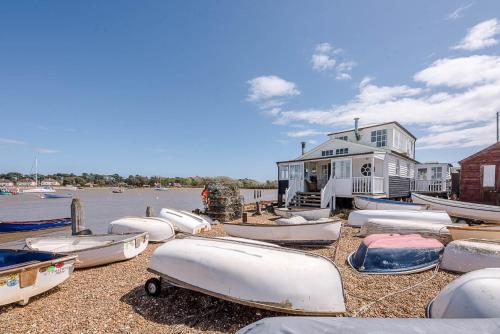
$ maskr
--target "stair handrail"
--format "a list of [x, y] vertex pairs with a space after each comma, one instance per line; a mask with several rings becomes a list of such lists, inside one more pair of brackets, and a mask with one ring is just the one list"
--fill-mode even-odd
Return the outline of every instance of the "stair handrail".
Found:
[[328, 181], [325, 186], [321, 189], [321, 208], [326, 208], [331, 202], [333, 194], [333, 185], [334, 179], [333, 177], [328, 180]]
[[286, 188], [285, 193], [285, 207], [288, 207], [291, 200], [295, 195], [297, 191], [297, 187], [295, 183], [292, 183]]

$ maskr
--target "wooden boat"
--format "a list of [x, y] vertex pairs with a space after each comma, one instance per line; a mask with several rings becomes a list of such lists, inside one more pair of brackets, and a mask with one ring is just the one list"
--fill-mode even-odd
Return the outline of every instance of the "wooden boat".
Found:
[[0, 249], [0, 305], [15, 303], [26, 305], [31, 297], [42, 293], [53, 288], [68, 279], [73, 271], [76, 256], [36, 251], [24, 250]]
[[357, 209], [364, 210], [426, 210], [428, 206], [419, 204], [412, 203], [385, 199], [375, 198], [367, 196], [354, 196], [354, 204]]
[[434, 299], [428, 304], [426, 312], [428, 318], [500, 318], [500, 268], [485, 268], [487, 269], [476, 270], [465, 274], [459, 277], [444, 287]]
[[500, 240], [469, 239], [451, 241], [445, 248], [441, 263], [441, 268], [449, 271], [458, 272], [468, 272], [485, 268], [500, 268]]
[[418, 194], [412, 193], [412, 198], [413, 202], [426, 205], [435, 210], [445, 210], [450, 216], [455, 217], [483, 221], [487, 223], [500, 223], [500, 206], [479, 204], [475, 203], [465, 202], [450, 200]]
[[[316, 254], [286, 248], [222, 239], [187, 236], [180, 239], [174, 239], [157, 248], [151, 258], [148, 271], [159, 275], [161, 280], [173, 285], [207, 294], [219, 298], [254, 307], [293, 314], [322, 315], [332, 315], [346, 312], [343, 287], [340, 272], [331, 260]], [[157, 296], [161, 290], [161, 281], [155, 278], [147, 281], [145, 287], [148, 294]]]
[[49, 229], [67, 226], [71, 224], [71, 218], [58, 218], [54, 219], [34, 221], [4, 221], [0, 222], [0, 233], [7, 233], [27, 231], [32, 231], [44, 229]]
[[278, 208], [274, 209], [276, 215], [280, 216], [284, 218], [290, 218], [296, 216], [300, 216], [308, 220], [317, 220], [323, 218], [330, 218], [331, 208], [293, 208], [287, 207], [289, 208]]
[[348, 219], [348, 225], [354, 227], [361, 227], [369, 221], [373, 219], [386, 220], [394, 220], [402, 222], [422, 222], [446, 224], [452, 224], [451, 219], [445, 211], [439, 211], [423, 210], [419, 211], [415, 210], [357, 210], [350, 213]]
[[150, 242], [163, 242], [171, 239], [175, 237], [175, 232], [174, 228], [170, 222], [164, 219], [156, 217], [125, 217], [111, 222], [108, 227], [108, 233], [113, 234], [125, 234], [146, 232], [148, 233]]
[[72, 198], [73, 196], [73, 194], [64, 194], [50, 193], [46, 193], [42, 195], [42, 198], [49, 199], [55, 199], [68, 198]]
[[434, 238], [445, 244], [451, 241], [451, 236], [447, 224], [430, 223], [424, 222], [408, 222], [389, 220], [383, 220], [373, 219], [361, 227], [359, 235], [362, 236], [367, 236], [373, 234], [399, 234], [403, 235], [410, 234], [419, 234], [425, 237]]
[[29, 249], [43, 251], [54, 252], [75, 255], [79, 256], [74, 267], [79, 268], [87, 268], [111, 263], [130, 259], [135, 257], [144, 251], [148, 244], [148, 237], [147, 233], [141, 233], [137, 234], [131, 234], [115, 235], [111, 234], [105, 235], [91, 235], [63, 237], [50, 237], [30, 238], [26, 239], [26, 245]]
[[211, 229], [211, 225], [207, 220], [200, 216], [186, 211], [173, 209], [169, 208], [162, 208], [159, 216], [167, 220], [178, 230], [185, 233], [193, 234], [197, 234]]
[[373, 334], [377, 333], [392, 334], [441, 334], [445, 333], [454, 334], [468, 334], [472, 333], [491, 334], [498, 334], [500, 327], [500, 319], [430, 319], [408, 318], [367, 318], [345, 317], [271, 317], [262, 319], [243, 328], [236, 332], [236, 334], [300, 334], [304, 333], [311, 334]]
[[448, 229], [450, 232], [453, 240], [467, 239], [471, 238], [480, 239], [500, 239], [500, 226], [490, 225], [479, 225], [475, 226], [461, 225], [455, 226], [449, 226]]
[[348, 258], [348, 262], [351, 267], [359, 272], [373, 274], [405, 274], [421, 272], [435, 267], [439, 261], [439, 257], [444, 248], [443, 244], [434, 239], [424, 238], [417, 234], [404, 235], [394, 234], [373, 234], [366, 237], [359, 246], [356, 252], [352, 252]]
[[231, 236], [275, 243], [280, 244], [321, 245], [326, 245], [331, 244], [340, 238], [341, 224], [340, 220], [326, 220], [317, 222], [309, 221], [307, 223], [284, 225], [272, 224], [223, 223], [224, 231]]

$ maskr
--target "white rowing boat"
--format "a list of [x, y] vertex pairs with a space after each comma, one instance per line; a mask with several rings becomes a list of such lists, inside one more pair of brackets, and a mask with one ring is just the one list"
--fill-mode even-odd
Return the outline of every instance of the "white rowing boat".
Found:
[[149, 237], [149, 242], [163, 242], [175, 237], [175, 232], [174, 228], [170, 222], [164, 219], [155, 217], [124, 217], [110, 223], [108, 227], [108, 233], [113, 234], [125, 234], [147, 232]]
[[418, 203], [426, 205], [435, 210], [445, 210], [450, 216], [483, 221], [489, 223], [500, 223], [500, 206], [479, 204], [475, 203], [465, 202], [450, 200], [418, 194], [412, 193], [412, 199], [414, 203]]
[[427, 308], [427, 317], [432, 318], [456, 318], [460, 319], [467, 318], [500, 318], [500, 268], [487, 268], [467, 273], [459, 277], [444, 287], [434, 299], [429, 304]]
[[500, 240], [470, 239], [466, 239], [462, 240], [456, 240], [449, 243], [445, 248], [441, 264], [441, 268], [450, 271], [463, 273], [486, 268], [500, 268]]
[[0, 249], [0, 305], [15, 303], [22, 305], [26, 305], [31, 297], [38, 295], [57, 286], [69, 278], [73, 270], [76, 256], [27, 250]]
[[307, 220], [316, 220], [324, 218], [330, 218], [331, 208], [293, 208], [287, 207], [289, 208], [277, 208], [274, 210], [276, 215], [285, 218], [289, 218], [297, 216], [303, 217]]
[[87, 268], [102, 265], [134, 258], [145, 250], [148, 244], [148, 237], [147, 233], [139, 233], [141, 234], [123, 235], [115, 235], [111, 234], [105, 235], [92, 235], [61, 237], [54, 237], [50, 236], [44, 237], [26, 239], [26, 246], [30, 249], [35, 250], [69, 254], [78, 256], [75, 266], [77, 268]]
[[420, 211], [412, 210], [358, 210], [350, 212], [347, 225], [354, 227], [361, 227], [369, 221], [373, 219], [384, 220], [393, 220], [403, 222], [421, 222], [445, 224], [452, 224], [451, 218], [449, 216], [445, 211], [438, 211], [424, 210]]
[[367, 196], [354, 196], [354, 204], [357, 209], [364, 210], [427, 210], [427, 205], [424, 205], [406, 202], [390, 200], [386, 199], [375, 198]]
[[281, 225], [273, 224], [223, 223], [224, 231], [231, 236], [282, 244], [320, 245], [327, 245], [333, 243], [340, 237], [341, 223], [339, 220], [321, 220], [316, 222], [312, 221], [305, 223]]
[[453, 240], [467, 239], [471, 238], [480, 239], [500, 239], [500, 226], [492, 225], [481, 225], [473, 226], [461, 225], [456, 226], [449, 226], [448, 229], [452, 236]]
[[[188, 236], [183, 238], [172, 240], [157, 248], [151, 258], [148, 270], [160, 276], [162, 280], [170, 284], [234, 302], [259, 308], [294, 314], [327, 315], [339, 314], [346, 312], [343, 287], [339, 271], [332, 261], [324, 257], [311, 253], [279, 247], [273, 247], [251, 243], [228, 240]], [[151, 295], [158, 295], [161, 290], [161, 281], [155, 278], [146, 281], [146, 291]]]
[[204, 218], [200, 216], [186, 211], [173, 209], [169, 208], [163, 208], [160, 212], [160, 217], [166, 219], [173, 224], [176, 229], [182, 232], [192, 234], [197, 234], [211, 229], [211, 224]]

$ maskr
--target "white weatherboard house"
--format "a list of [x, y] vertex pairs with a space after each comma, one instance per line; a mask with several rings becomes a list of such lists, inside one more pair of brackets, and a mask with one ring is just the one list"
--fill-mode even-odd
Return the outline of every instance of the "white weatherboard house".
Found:
[[450, 163], [427, 162], [426, 163], [418, 164], [415, 171], [415, 180], [412, 184], [411, 190], [416, 192], [433, 193], [437, 194], [450, 192], [451, 188], [451, 172], [453, 167]]
[[356, 195], [367, 195], [383, 198], [397, 198], [409, 196], [412, 185], [414, 181], [417, 162], [414, 158], [416, 137], [400, 124], [396, 122], [383, 123], [358, 127], [358, 119], [355, 119], [355, 128], [329, 134], [329, 139], [323, 143], [293, 160], [277, 162], [279, 175], [279, 201], [285, 205], [327, 207], [335, 208], [335, 198], [351, 198]]

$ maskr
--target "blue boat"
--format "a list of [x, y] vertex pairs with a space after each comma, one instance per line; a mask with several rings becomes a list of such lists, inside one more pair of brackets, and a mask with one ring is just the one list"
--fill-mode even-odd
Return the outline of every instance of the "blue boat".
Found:
[[72, 198], [73, 196], [74, 195], [70, 193], [66, 194], [49, 193], [45, 193], [42, 198], [49, 199], [55, 199], [68, 198]]
[[0, 233], [8, 233], [17, 232], [34, 231], [48, 229], [58, 228], [65, 227], [71, 225], [71, 218], [56, 218], [56, 219], [33, 221], [4, 221], [0, 222]]
[[386, 199], [377, 198], [366, 196], [354, 196], [354, 204], [357, 209], [364, 210], [427, 210], [428, 206], [426, 205], [407, 202], [390, 200]]

